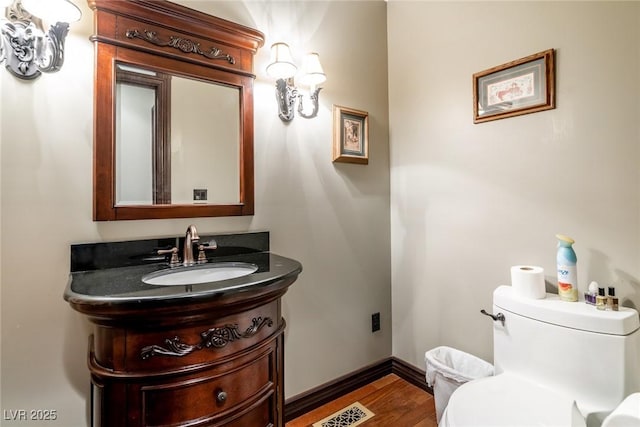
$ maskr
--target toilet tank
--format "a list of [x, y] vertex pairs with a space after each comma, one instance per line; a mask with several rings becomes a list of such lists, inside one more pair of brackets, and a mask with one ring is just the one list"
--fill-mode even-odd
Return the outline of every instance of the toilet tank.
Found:
[[628, 394], [640, 391], [640, 319], [637, 310], [622, 307], [617, 311], [603, 311], [582, 302], [565, 302], [559, 300], [558, 295], [548, 293], [544, 299], [525, 299], [515, 295], [511, 286], [500, 286], [493, 292], [493, 314], [501, 313], [505, 316], [504, 325], [499, 321], [494, 322], [494, 362], [496, 374], [508, 372], [520, 375], [530, 381], [574, 397], [583, 414], [612, 411]]

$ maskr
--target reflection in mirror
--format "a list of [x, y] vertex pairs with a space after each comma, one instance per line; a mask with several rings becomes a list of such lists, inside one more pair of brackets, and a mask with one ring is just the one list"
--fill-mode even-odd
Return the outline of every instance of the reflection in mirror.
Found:
[[240, 93], [237, 87], [211, 83], [117, 63], [116, 72], [116, 204], [120, 206], [135, 205], [208, 203], [221, 204], [234, 204], [239, 202], [240, 186], [239, 178], [240, 150]]

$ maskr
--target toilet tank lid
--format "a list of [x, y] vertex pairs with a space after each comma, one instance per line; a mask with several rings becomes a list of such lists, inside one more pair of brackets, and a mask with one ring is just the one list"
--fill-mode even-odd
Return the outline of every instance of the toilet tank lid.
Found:
[[494, 305], [504, 310], [536, 320], [570, 328], [592, 332], [616, 335], [629, 335], [640, 328], [640, 319], [638, 313], [635, 309], [620, 306], [619, 311], [610, 311], [598, 310], [594, 306], [580, 302], [571, 302], [561, 301], [557, 294], [546, 294], [546, 298], [540, 299], [529, 299], [516, 295], [511, 286], [500, 286], [494, 290], [493, 301]]

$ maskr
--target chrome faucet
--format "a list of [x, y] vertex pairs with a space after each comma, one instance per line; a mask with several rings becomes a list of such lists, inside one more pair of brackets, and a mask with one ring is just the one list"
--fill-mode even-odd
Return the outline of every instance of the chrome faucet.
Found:
[[187, 228], [185, 237], [183, 253], [183, 266], [191, 266], [195, 264], [193, 252], [193, 244], [199, 241], [199, 236], [196, 227], [192, 224]]

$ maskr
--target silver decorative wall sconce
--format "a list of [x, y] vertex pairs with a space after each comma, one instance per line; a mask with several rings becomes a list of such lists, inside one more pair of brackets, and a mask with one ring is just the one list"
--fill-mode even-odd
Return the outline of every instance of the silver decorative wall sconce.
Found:
[[295, 113], [294, 105], [297, 97], [298, 101], [298, 114], [304, 118], [312, 118], [317, 115], [319, 107], [319, 93], [322, 88], [316, 87], [327, 79], [323, 70], [317, 53], [308, 53], [303, 60], [301, 74], [298, 79], [301, 84], [309, 87], [309, 97], [312, 109], [308, 114], [304, 106], [304, 96], [295, 85], [294, 80], [297, 71], [297, 67], [294, 62], [288, 45], [280, 42], [271, 45], [271, 61], [266, 70], [269, 75], [276, 78], [276, 94], [280, 119], [287, 122], [293, 120]]
[[[0, 20], [0, 63], [5, 60], [7, 70], [17, 77], [23, 79], [30, 80], [38, 78], [42, 72], [56, 72], [62, 67], [64, 60], [64, 43], [69, 27], [69, 23], [79, 20], [81, 16], [81, 10], [69, 0], [0, 0], [0, 7], [6, 9], [6, 17]], [[44, 31], [42, 20], [54, 23], [47, 32]]]

